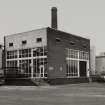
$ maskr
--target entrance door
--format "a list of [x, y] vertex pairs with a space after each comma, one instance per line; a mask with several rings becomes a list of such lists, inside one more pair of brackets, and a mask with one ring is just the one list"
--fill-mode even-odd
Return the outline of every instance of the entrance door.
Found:
[[40, 65], [40, 77], [42, 77], [43, 79], [44, 75], [44, 65]]
[[86, 61], [80, 61], [79, 64], [80, 76], [80, 77], [84, 77], [82, 76], [86, 77], [86, 68], [87, 64]]
[[44, 76], [45, 71], [44, 68], [45, 70], [44, 64], [40, 64], [42, 63], [38, 60], [40, 59], [34, 59], [33, 62], [33, 77], [38, 78], [43, 78]]

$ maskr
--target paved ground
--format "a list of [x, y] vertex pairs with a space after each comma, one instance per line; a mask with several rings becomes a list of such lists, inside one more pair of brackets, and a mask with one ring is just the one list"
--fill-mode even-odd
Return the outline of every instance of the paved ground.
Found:
[[105, 105], [105, 84], [91, 83], [90, 84], [86, 83], [83, 83], [79, 84], [72, 84], [60, 86], [45, 86], [41, 87], [27, 86], [28, 87], [22, 86], [1, 86], [0, 89], [0, 105]]

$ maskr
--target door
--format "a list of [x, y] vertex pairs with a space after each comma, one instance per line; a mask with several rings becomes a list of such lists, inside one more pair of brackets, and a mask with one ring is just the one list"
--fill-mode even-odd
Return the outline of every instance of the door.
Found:
[[40, 65], [40, 77], [43, 78], [44, 76], [44, 65]]
[[87, 65], [86, 61], [80, 61], [79, 64], [80, 76], [81, 77], [86, 77], [86, 73]]
[[33, 77], [40, 78], [44, 77], [45, 70], [45, 66], [42, 64], [41, 63], [39, 60], [40, 59], [34, 59], [33, 62]]

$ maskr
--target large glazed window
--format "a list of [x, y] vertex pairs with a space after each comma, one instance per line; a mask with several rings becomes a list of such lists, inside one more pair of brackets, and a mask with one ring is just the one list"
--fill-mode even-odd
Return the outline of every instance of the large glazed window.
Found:
[[9, 68], [7, 67], [15, 68], [19, 68], [19, 70], [22, 70], [22, 75], [23, 73], [25, 78], [26, 78], [30, 77], [28, 78], [32, 77], [30, 78], [34, 77], [32, 78], [36, 77], [34, 78], [46, 78], [47, 76], [47, 51], [48, 53], [47, 48], [46, 46], [41, 46], [43, 47], [38, 47], [32, 48], [22, 49], [10, 51], [7, 51], [6, 56], [6, 67]]
[[89, 59], [89, 55], [88, 52], [80, 51], [79, 52], [79, 59], [83, 59], [88, 60]]
[[78, 61], [74, 60], [67, 60], [67, 76], [78, 76]]
[[21, 49], [23, 50], [19, 50], [19, 58], [27, 57], [31, 57], [31, 49]]
[[25, 59], [27, 60], [19, 60], [19, 68], [23, 71], [24, 77], [30, 77], [31, 75], [31, 60], [29, 59]]
[[17, 61], [15, 60], [10, 60], [12, 61], [7, 61], [7, 67], [12, 68], [13, 67], [17, 67]]
[[46, 56], [47, 54], [47, 48], [45, 47], [38, 47], [34, 49], [33, 50], [33, 55], [34, 57], [41, 56]]
[[47, 76], [47, 58], [45, 57], [43, 58], [37, 58], [33, 60], [33, 73], [34, 77], [39, 78], [46, 78]]
[[17, 58], [17, 50], [13, 51], [7, 51], [7, 59], [12, 59]]
[[88, 52], [77, 50], [66, 48], [66, 68], [67, 66], [66, 72], [66, 76], [71, 78], [72, 77], [79, 77], [80, 75], [81, 70], [79, 69], [81, 69], [80, 65], [81, 67], [80, 63], [81, 61], [85, 61], [86, 62], [86, 66], [84, 68], [86, 67], [86, 71], [89, 67], [87, 67], [89, 63], [89, 52]]
[[72, 58], [78, 58], [78, 51], [76, 50], [71, 49], [67, 49], [67, 57]]

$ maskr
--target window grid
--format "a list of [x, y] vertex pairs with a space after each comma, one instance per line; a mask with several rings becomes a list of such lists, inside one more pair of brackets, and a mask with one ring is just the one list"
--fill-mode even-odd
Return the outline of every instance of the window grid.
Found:
[[79, 59], [83, 59], [88, 60], [89, 59], [89, 55], [88, 52], [80, 51], [79, 52]]
[[7, 67], [17, 67], [17, 60], [13, 60], [11, 61], [7, 61]]
[[19, 60], [19, 67], [22, 71], [23, 70], [24, 77], [30, 77], [31, 75], [31, 59], [27, 59], [25, 60]]
[[38, 77], [37, 78], [41, 77], [41, 78], [45, 77], [46, 79], [47, 75], [47, 58], [37, 58], [33, 60], [33, 64], [34, 68], [33, 66], [34, 70], [34, 77]]
[[71, 76], [75, 77], [76, 76], [77, 78], [78, 74], [78, 61], [74, 60], [68, 60], [67, 63], [67, 70], [66, 74], [69, 78]]
[[66, 51], [66, 57], [67, 57], [66, 61], [67, 65], [66, 76], [69, 77], [78, 77], [79, 75], [79, 61], [83, 60], [88, 61], [89, 59], [89, 53], [87, 52], [76, 50], [71, 49], [67, 48]]
[[7, 51], [7, 59], [12, 59], [17, 58], [17, 50], [13, 51]]
[[[66, 51], [66, 57], [69, 58], [74, 58], [72, 59], [76, 58], [74, 59], [80, 59], [89, 60], [89, 53], [88, 52], [76, 50], [70, 49], [67, 48]], [[78, 55], [79, 55], [79, 56], [78, 57]]]
[[33, 55], [34, 57], [39, 56], [46, 56], [47, 54], [47, 48], [45, 47], [39, 47], [33, 50]]
[[21, 49], [23, 50], [19, 50], [19, 58], [30, 57], [31, 57], [31, 49]]
[[[33, 77], [38, 77], [38, 71], [40, 76], [39, 79], [40, 77], [43, 78], [47, 78], [47, 47], [45, 46], [42, 47], [40, 47], [29, 49], [23, 49], [15, 51], [9, 51], [7, 53], [7, 60], [6, 67], [17, 67], [23, 71], [24, 77], [31, 77], [35, 76]], [[12, 63], [16, 61], [16, 64]], [[16, 55], [16, 57], [12, 57], [14, 56]], [[37, 49], [37, 53], [36, 51]], [[15, 52], [15, 55], [14, 53]]]

